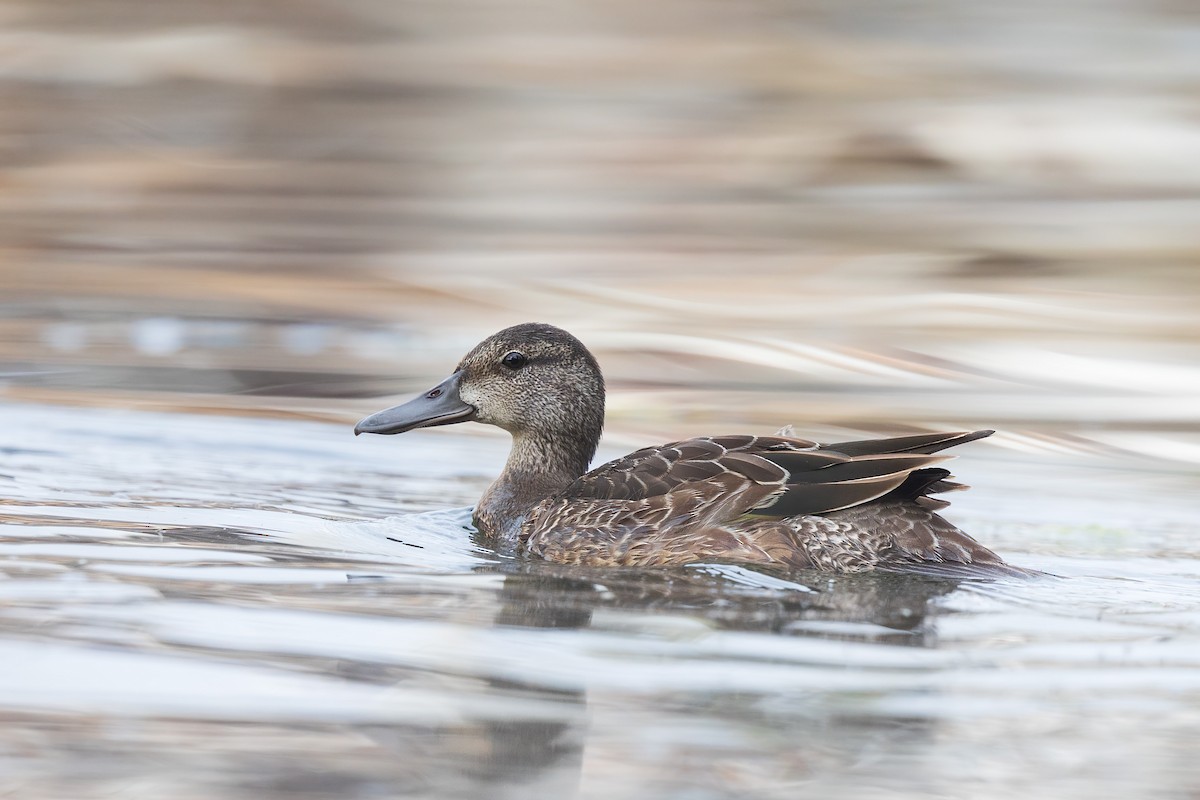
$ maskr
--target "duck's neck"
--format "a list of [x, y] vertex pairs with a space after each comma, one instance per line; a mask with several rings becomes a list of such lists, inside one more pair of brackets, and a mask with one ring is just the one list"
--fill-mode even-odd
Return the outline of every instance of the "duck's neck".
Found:
[[586, 472], [598, 442], [599, 431], [595, 431], [595, 438], [588, 441], [580, 439], [580, 431], [576, 430], [567, 435], [553, 435], [519, 431], [513, 433], [513, 443], [505, 468], [484, 494], [475, 509], [474, 520], [481, 532], [502, 542], [516, 541], [520, 527], [532, 509], [541, 501], [557, 493]]

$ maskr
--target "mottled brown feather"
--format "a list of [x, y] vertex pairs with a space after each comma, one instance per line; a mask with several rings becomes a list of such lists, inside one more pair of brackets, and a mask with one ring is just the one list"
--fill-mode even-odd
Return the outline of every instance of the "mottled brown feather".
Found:
[[927, 493], [957, 489], [944, 469], [929, 466], [947, 458], [914, 452], [914, 448], [940, 448], [975, 437], [970, 434], [944, 434], [899, 439], [903, 453], [889, 453], [884, 439], [859, 456], [796, 439], [746, 436], [706, 437], [647, 448], [593, 470], [535, 508], [521, 530], [525, 549], [547, 559], [597, 565], [611, 564], [674, 565], [709, 559], [845, 572], [876, 568], [899, 569], [922, 563], [980, 567], [1003, 565], [1003, 561], [917, 501], [930, 501]]

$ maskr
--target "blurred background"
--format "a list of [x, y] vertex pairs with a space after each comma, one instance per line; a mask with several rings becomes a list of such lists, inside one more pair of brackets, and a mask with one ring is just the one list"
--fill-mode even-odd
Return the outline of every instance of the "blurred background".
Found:
[[1004, 447], [1135, 454], [1185, 465], [1200, 461], [1200, 12], [1180, 0], [1010, 3], [950, 0], [883, 5], [844, 0], [496, 2], [349, 0], [258, 0], [254, 2], [5, 1], [0, 17], [0, 397], [24, 401], [299, 415], [346, 422], [443, 377], [474, 342], [505, 325], [537, 319], [568, 327], [595, 350], [611, 381], [610, 432], [620, 437], [772, 429], [790, 421], [807, 433], [840, 426], [883, 432], [944, 425], [999, 427]]

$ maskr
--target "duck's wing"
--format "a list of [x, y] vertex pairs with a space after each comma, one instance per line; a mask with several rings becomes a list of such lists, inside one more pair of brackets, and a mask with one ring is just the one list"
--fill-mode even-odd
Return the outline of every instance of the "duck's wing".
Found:
[[823, 449], [834, 451], [850, 456], [859, 456], [875, 454], [917, 453], [930, 454], [962, 444], [988, 437], [994, 434], [995, 430], [977, 430], [922, 434], [907, 436], [844, 442], [821, 445]]
[[558, 497], [565, 500], [629, 501], [673, 518], [703, 514], [708, 522], [719, 523], [747, 514], [778, 517], [825, 513], [866, 503], [901, 487], [914, 471], [945, 461], [946, 457], [919, 453], [870, 453], [852, 456], [806, 440], [789, 437], [736, 435], [695, 438], [640, 450], [591, 471], [568, 486]]
[[793, 437], [720, 436], [699, 438], [643, 449], [593, 470], [538, 506], [527, 521], [520, 537], [529, 550], [550, 560], [568, 563], [666, 566], [709, 559], [845, 572], [874, 568], [957, 576], [981, 575], [994, 566], [1005, 569], [1002, 560], [933, 513], [940, 502], [927, 495], [956, 488], [946, 470], [933, 466], [947, 457], [914, 451], [970, 440], [971, 434], [947, 434], [925, 437], [907, 437], [877, 448], [895, 447], [909, 452], [845, 452]]

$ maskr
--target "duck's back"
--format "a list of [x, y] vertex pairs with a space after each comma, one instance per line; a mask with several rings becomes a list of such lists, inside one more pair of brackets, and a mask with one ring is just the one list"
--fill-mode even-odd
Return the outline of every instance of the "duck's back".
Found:
[[948, 458], [934, 452], [992, 434], [991, 430], [914, 436], [823, 445], [790, 436], [722, 436], [698, 438], [640, 450], [589, 472], [534, 508], [521, 527], [521, 543], [530, 552], [555, 562], [597, 565], [667, 566], [704, 561], [722, 561], [847, 572], [877, 568], [907, 571], [974, 574], [984, 571], [1010, 571], [1004, 561], [935, 513], [947, 504], [928, 495], [965, 487], [947, 481], [948, 471], [932, 466]]

